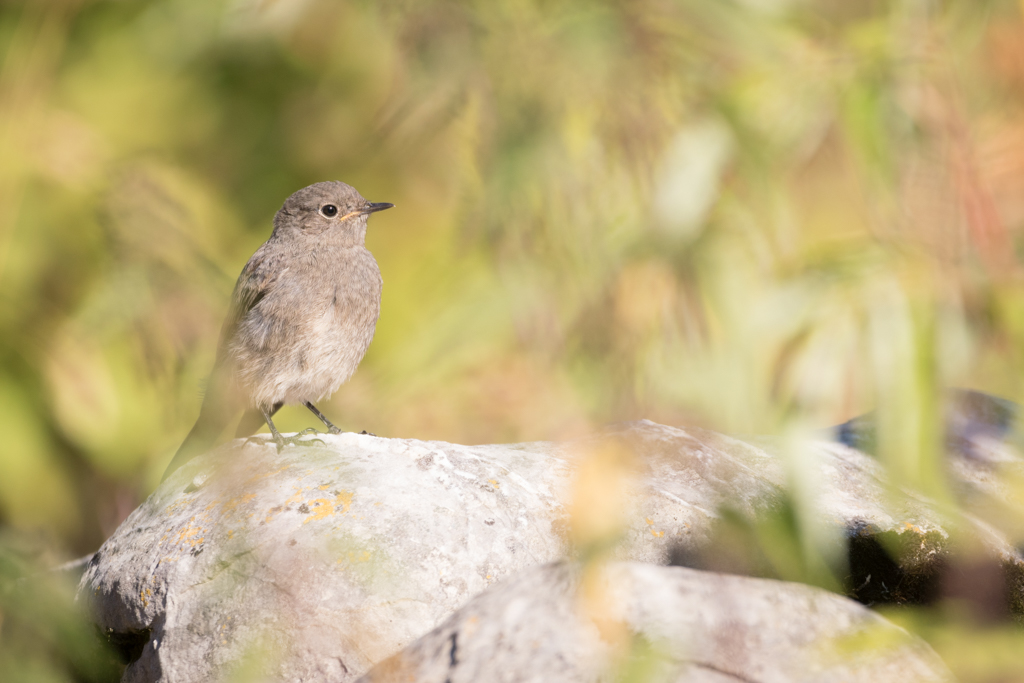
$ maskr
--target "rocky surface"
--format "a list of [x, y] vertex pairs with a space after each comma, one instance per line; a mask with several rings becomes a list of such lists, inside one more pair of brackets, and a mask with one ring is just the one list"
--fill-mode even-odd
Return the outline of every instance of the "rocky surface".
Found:
[[281, 657], [279, 671], [291, 673], [284, 680], [347, 680], [412, 641], [483, 588], [515, 571], [560, 557], [566, 551], [555, 521], [560, 519], [562, 489], [568, 476], [568, 463], [549, 452], [498, 446], [483, 449], [346, 434], [278, 452], [272, 444], [236, 443], [190, 463], [165, 482], [104, 544], [83, 577], [82, 595], [90, 597], [101, 628], [118, 636], [131, 662], [123, 681], [204, 681], [232, 666], [248, 651], [264, 651]]
[[476, 597], [437, 627], [407, 648], [374, 667], [358, 683], [471, 683], [479, 680], [500, 683], [578, 683], [613, 680], [630, 671], [644, 671], [651, 677], [639, 679], [684, 683], [790, 683], [804, 681], [859, 683], [950, 681], [953, 676], [930, 648], [851, 599], [799, 584], [724, 575], [676, 567], [621, 562], [598, 570], [581, 583], [579, 569], [564, 563], [532, 568]]
[[[350, 681], [431, 629], [484, 589], [523, 570], [571, 555], [567, 506], [576, 465], [602, 449], [612, 448], [636, 456], [635, 475], [627, 483], [624, 539], [616, 554], [623, 559], [661, 565], [677, 557], [706, 557], [723, 506], [752, 520], [776, 513], [787, 497], [787, 475], [782, 461], [765, 448], [710, 432], [640, 422], [577, 443], [468, 446], [347, 434], [326, 437], [279, 452], [266, 440], [236, 441], [189, 463], [161, 485], [119, 528], [92, 560], [83, 577], [79, 596], [91, 602], [98, 624], [129, 662], [123, 681], [207, 681], [253, 659], [280, 680]], [[874, 551], [901, 584], [912, 585], [914, 577], [931, 578], [945, 555], [948, 536], [943, 518], [917, 496], [890, 496], [878, 461], [836, 442], [808, 444], [806, 466], [814, 471], [820, 519]], [[1012, 576], [1019, 576], [1020, 561], [1014, 549], [991, 528], [977, 521], [974, 533]], [[906, 551], [893, 561], [872, 538], [889, 533]], [[869, 563], [863, 573], [878, 577]]]

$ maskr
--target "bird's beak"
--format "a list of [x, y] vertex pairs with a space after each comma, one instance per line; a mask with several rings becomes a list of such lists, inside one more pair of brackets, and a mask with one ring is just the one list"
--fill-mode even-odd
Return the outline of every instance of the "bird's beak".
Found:
[[377, 203], [367, 202], [363, 207], [347, 214], [337, 219], [339, 222], [343, 222], [351, 217], [361, 215], [367, 215], [374, 212], [380, 211], [394, 207], [394, 204], [388, 203]]
[[396, 205], [390, 203], [378, 203], [368, 202], [359, 212], [363, 214], [368, 214], [392, 208]]

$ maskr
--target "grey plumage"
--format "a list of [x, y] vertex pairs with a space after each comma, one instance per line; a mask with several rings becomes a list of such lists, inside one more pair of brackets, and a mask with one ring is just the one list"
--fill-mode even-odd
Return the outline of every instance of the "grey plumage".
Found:
[[332, 430], [338, 431], [312, 404], [334, 392], [352, 375], [371, 342], [380, 308], [382, 281], [377, 263], [364, 244], [368, 214], [393, 206], [367, 202], [353, 187], [338, 181], [316, 183], [292, 194], [276, 214], [272, 236], [254, 253], [240, 274], [221, 333], [217, 356], [196, 424], [185, 439], [165, 473], [164, 478], [193, 457], [209, 448], [232, 420], [245, 410], [235, 437], [252, 435], [266, 421], [280, 446], [283, 442], [270, 417], [284, 404], [304, 404]]

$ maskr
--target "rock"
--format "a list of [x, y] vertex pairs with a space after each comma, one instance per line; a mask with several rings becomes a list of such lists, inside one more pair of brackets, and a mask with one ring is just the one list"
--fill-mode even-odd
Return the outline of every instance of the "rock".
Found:
[[[1006, 460], [1004, 449], [997, 447], [1008, 439], [1019, 442], [1019, 428], [1015, 429], [1020, 418], [1020, 407], [1014, 402], [978, 391], [951, 388], [945, 395], [943, 418], [946, 450], [952, 457], [985, 460]], [[877, 416], [872, 412], [854, 418], [834, 428], [835, 439], [846, 445], [869, 454], [875, 454], [877, 443]]]
[[[486, 587], [531, 567], [569, 556], [567, 507], [576, 460], [605, 447], [635, 452], [639, 469], [629, 488], [620, 558], [662, 565], [675, 555], [707, 553], [722, 506], [753, 519], [773, 513], [787, 497], [784, 464], [764, 448], [715, 433], [640, 422], [618, 427], [599, 437], [569, 444], [538, 443], [507, 446], [468, 446], [347, 434], [330, 436], [279, 452], [267, 440], [236, 441], [192, 461], [169, 478], [130, 516], [96, 554], [82, 578], [79, 596], [90, 601], [97, 623], [129, 662], [122, 681], [207, 681], [239, 665], [250, 652], [278, 680], [349, 681], [421, 636]], [[821, 515], [859, 540], [892, 533], [909, 551], [896, 562], [877, 549], [894, 570], [926, 577], [943, 557], [948, 536], [941, 516], [914, 495], [893, 499], [886, 489], [880, 464], [869, 456], [839, 444], [823, 442], [809, 446], [819, 478]], [[997, 532], [979, 523], [976, 535], [1020, 577], [1020, 558]]]
[[[943, 417], [946, 478], [963, 515], [961, 542], [981, 541], [958, 558], [950, 553], [949, 523], [941, 523], [938, 528], [919, 528], [908, 518], [903, 529], [872, 516], [859, 517], [844, 514], [843, 519], [848, 531], [850, 575], [847, 590], [864, 603], [927, 603], [941, 594], [971, 605], [974, 618], [983, 621], [1005, 618], [1011, 613], [1019, 620], [1024, 616], [1024, 577], [1019, 546], [1023, 531], [1024, 512], [1019, 493], [1024, 476], [1024, 435], [1020, 407], [1014, 402], [977, 391], [950, 388], [943, 396]], [[833, 428], [834, 439], [864, 454], [875, 455], [877, 414], [868, 413]], [[869, 494], [877, 497], [885, 478], [884, 467], [861, 456], [856, 469], [878, 478], [879, 483], [868, 487]]]
[[100, 629], [117, 637], [129, 663], [122, 681], [206, 681], [223, 673], [254, 649], [281, 659], [276, 669], [282, 680], [346, 681], [412, 641], [485, 587], [515, 571], [560, 557], [566, 550], [556, 522], [561, 519], [561, 498], [569, 463], [553, 455], [551, 445], [529, 450], [512, 446], [468, 447], [346, 434], [322, 437], [325, 444], [286, 448], [280, 455], [272, 444], [236, 442], [191, 462], [165, 481], [101, 548], [83, 577], [79, 595], [90, 597]]
[[[825, 591], [798, 584], [709, 573], [683, 568], [626, 563], [609, 565], [597, 578], [598, 588], [580, 591], [579, 571], [567, 563], [532, 568], [472, 599], [435, 629], [368, 672], [358, 683], [467, 683], [484, 680], [499, 683], [578, 683], [617, 679], [616, 672], [638, 664], [654, 675], [640, 680], [675, 681], [679, 683], [833, 681], [859, 683], [950, 681], [953, 677], [930, 647], [857, 603]], [[616, 644], [625, 651], [616, 657]]]

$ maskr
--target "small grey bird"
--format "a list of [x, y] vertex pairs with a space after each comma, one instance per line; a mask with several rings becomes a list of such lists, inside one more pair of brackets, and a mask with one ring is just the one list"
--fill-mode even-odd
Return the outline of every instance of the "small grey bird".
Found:
[[215, 364], [209, 379], [199, 417], [164, 474], [164, 479], [186, 462], [214, 444], [227, 425], [244, 410], [235, 437], [251, 436], [266, 422], [280, 450], [285, 442], [271, 418], [285, 404], [303, 404], [334, 433], [341, 433], [312, 403], [335, 392], [354, 372], [371, 342], [380, 310], [382, 280], [378, 265], [364, 245], [368, 214], [390, 208], [393, 204], [368, 202], [352, 186], [337, 181], [316, 183], [291, 194], [275, 216], [272, 235], [249, 259], [236, 284], [229, 311], [222, 328]]

